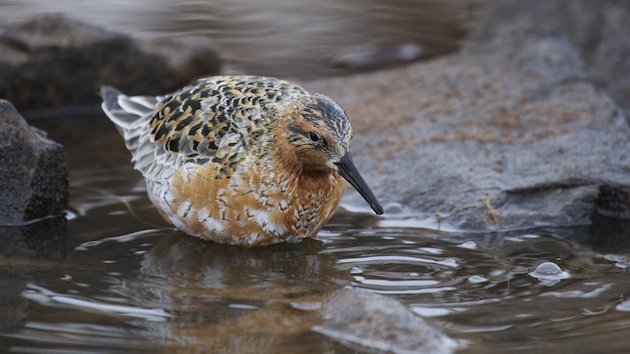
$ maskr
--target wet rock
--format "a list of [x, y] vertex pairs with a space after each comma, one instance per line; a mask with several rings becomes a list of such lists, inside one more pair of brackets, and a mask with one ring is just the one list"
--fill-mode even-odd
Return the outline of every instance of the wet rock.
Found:
[[[602, 186], [614, 186], [618, 192], [630, 187], [630, 128], [622, 111], [609, 96], [590, 82], [578, 50], [564, 36], [500, 37], [496, 40], [472, 42], [461, 53], [408, 67], [359, 76], [326, 80], [305, 84], [310, 91], [322, 92], [334, 97], [348, 113], [356, 133], [352, 147], [357, 165], [383, 203], [399, 202], [416, 217], [431, 220], [438, 225], [467, 230], [505, 230], [519, 228], [588, 224], [597, 205], [607, 207], [600, 195]], [[351, 205], [363, 205], [357, 194], [349, 194], [345, 202]], [[615, 204], [615, 210], [626, 210], [625, 206]], [[615, 202], [626, 200], [620, 197]]]
[[431, 326], [410, 311], [402, 304], [393, 299], [356, 288], [346, 288], [339, 291], [331, 298], [323, 303], [321, 311], [325, 322], [314, 327], [315, 331], [336, 339], [345, 344], [363, 351], [367, 350], [371, 351], [401, 353], [451, 353], [457, 348], [458, 344], [439, 330]]
[[61, 216], [67, 206], [68, 190], [68, 171], [64, 156], [63, 148], [58, 144], [46, 138], [45, 133], [29, 126], [12, 105], [8, 101], [0, 100], [0, 201], [0, 225], [21, 225], [33, 220], [50, 216]]
[[75, 20], [55, 15], [46, 15], [29, 20], [14, 27], [0, 27], [0, 96], [11, 101], [21, 110], [76, 104], [99, 102], [98, 89], [102, 84], [110, 84], [132, 94], [161, 94], [177, 89], [198, 77], [219, 73], [219, 59], [213, 47], [205, 40], [200, 39], [180, 40], [138, 40]]

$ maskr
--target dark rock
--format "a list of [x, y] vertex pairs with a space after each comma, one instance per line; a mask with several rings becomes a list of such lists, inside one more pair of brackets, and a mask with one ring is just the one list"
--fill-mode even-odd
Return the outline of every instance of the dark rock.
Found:
[[404, 305], [393, 299], [364, 290], [353, 288], [346, 288], [339, 291], [331, 298], [323, 303], [321, 310], [324, 320], [323, 324], [315, 326], [314, 330], [320, 333], [336, 339], [345, 344], [362, 351], [367, 350], [382, 352], [405, 353], [451, 353], [458, 347], [458, 343], [430, 325], [407, 309]]
[[11, 101], [21, 110], [85, 103], [100, 102], [97, 92], [101, 85], [109, 84], [131, 94], [161, 94], [175, 90], [198, 77], [219, 73], [219, 59], [212, 46], [205, 40], [200, 39], [180, 40], [136, 40], [122, 34], [112, 32], [61, 16], [47, 15], [37, 17], [13, 27], [0, 27], [0, 96]]
[[624, 186], [604, 185], [600, 187], [599, 196], [597, 203], [597, 211], [602, 215], [610, 217], [630, 220], [630, 187]]
[[0, 201], [0, 225], [20, 225], [39, 218], [62, 215], [67, 205], [68, 191], [68, 171], [64, 156], [63, 148], [58, 144], [46, 138], [45, 133], [29, 126], [25, 121], [8, 101], [0, 100]]
[[[630, 187], [630, 129], [622, 112], [608, 96], [589, 82], [579, 52], [562, 36], [552, 36], [475, 42], [460, 53], [429, 62], [372, 74], [313, 82], [305, 86], [312, 91], [326, 93], [337, 100], [349, 114], [356, 133], [352, 148], [357, 166], [383, 203], [398, 202], [410, 211], [413, 216], [426, 219], [434, 224], [459, 229], [484, 231], [534, 227], [588, 224], [599, 199], [601, 185], [621, 189]], [[364, 205], [356, 194], [350, 194], [345, 202], [352, 205]]]

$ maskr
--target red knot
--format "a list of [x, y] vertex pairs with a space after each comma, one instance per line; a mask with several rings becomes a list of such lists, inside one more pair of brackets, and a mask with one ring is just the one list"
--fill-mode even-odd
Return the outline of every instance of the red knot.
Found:
[[217, 242], [248, 247], [265, 245], [317, 235], [341, 201], [347, 180], [365, 199], [376, 214], [383, 214], [383, 209], [357, 170], [349, 152], [352, 129], [347, 115], [341, 107], [330, 98], [321, 94], [310, 94], [300, 86], [279, 79], [249, 76], [216, 76], [202, 79], [172, 94], [160, 97], [144, 96], [128, 96], [111, 87], [102, 87], [103, 109], [120, 131], [131, 154], [135, 169], [141, 172], [146, 181], [149, 198], [163, 216], [185, 233]]

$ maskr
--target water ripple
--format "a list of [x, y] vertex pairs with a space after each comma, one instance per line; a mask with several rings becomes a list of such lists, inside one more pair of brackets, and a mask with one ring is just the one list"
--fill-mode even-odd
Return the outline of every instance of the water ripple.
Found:
[[117, 315], [128, 317], [139, 318], [149, 321], [156, 322], [163, 322], [172, 315], [167, 313], [162, 309], [146, 308], [127, 305], [121, 305], [102, 302], [91, 299], [84, 299], [73, 295], [57, 293], [29, 282], [26, 290], [22, 291], [22, 296], [41, 305], [46, 305], [56, 307], [64, 307], [92, 312], [96, 312], [104, 314]]
[[351, 258], [346, 258], [338, 260], [338, 263], [343, 264], [348, 264], [359, 263], [366, 264], [375, 263], [384, 264], [388, 263], [419, 264], [427, 264], [438, 265], [451, 268], [456, 268], [460, 265], [453, 259], [436, 260], [427, 258], [395, 255], [384, 255], [382, 256], [370, 256]]

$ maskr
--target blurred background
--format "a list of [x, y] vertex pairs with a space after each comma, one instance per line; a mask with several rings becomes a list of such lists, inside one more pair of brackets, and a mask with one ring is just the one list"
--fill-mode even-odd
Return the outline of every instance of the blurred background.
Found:
[[227, 66], [226, 71], [307, 79], [343, 74], [357, 70], [384, 66], [442, 54], [456, 49], [466, 33], [466, 25], [470, 8], [476, 1], [468, 0], [425, 1], [403, 0], [390, 1], [276, 0], [261, 2], [253, 0], [223, 0], [215, 1], [183, 0], [177, 1], [155, 0], [98, 2], [79, 0], [42, 1], [34, 0], [19, 1], [1, 0], [0, 5], [0, 22], [15, 23], [43, 13], [58, 13], [112, 30], [143, 38], [164, 38], [201, 37], [211, 39], [218, 49]]

